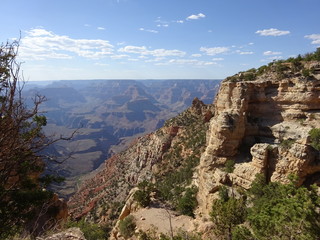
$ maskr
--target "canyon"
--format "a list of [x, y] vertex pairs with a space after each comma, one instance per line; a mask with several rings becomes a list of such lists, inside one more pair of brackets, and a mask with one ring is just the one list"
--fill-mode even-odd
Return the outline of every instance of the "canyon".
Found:
[[[125, 150], [114, 155], [109, 159], [95, 176], [83, 182], [76, 194], [72, 196], [68, 203], [70, 217], [77, 219], [86, 218], [87, 220], [114, 226], [109, 239], [123, 239], [119, 229], [119, 223], [128, 216], [134, 216], [137, 228], [135, 233], [152, 231], [170, 235], [170, 231], [161, 229], [161, 221], [156, 227], [154, 222], [162, 208], [165, 222], [182, 221], [184, 225], [177, 225], [173, 231], [200, 232], [203, 239], [210, 239], [211, 230], [214, 226], [209, 217], [213, 200], [219, 198], [219, 189], [224, 186], [233, 191], [249, 189], [257, 174], [261, 174], [270, 182], [289, 183], [288, 177], [293, 174], [299, 178], [298, 185], [319, 184], [320, 164], [319, 151], [313, 147], [310, 138], [310, 130], [320, 128], [320, 75], [317, 70], [320, 66], [317, 61], [303, 62], [300, 69], [296, 69], [294, 64], [286, 63], [271, 63], [268, 68], [255, 75], [254, 79], [243, 79], [252, 72], [242, 72], [226, 79], [222, 83], [213, 104], [205, 104], [195, 97], [191, 107], [176, 117], [166, 121], [163, 127], [137, 139]], [[192, 176], [178, 183], [186, 192], [194, 186], [198, 189], [196, 196], [198, 205], [194, 211], [194, 219], [174, 211], [174, 207], [156, 196], [151, 196], [151, 202], [147, 208], [142, 207], [134, 197], [139, 188], [139, 183], [146, 181], [153, 183], [166, 183], [166, 176], [175, 174], [187, 168], [190, 162], [193, 170]], [[225, 171], [228, 160], [234, 162], [233, 171]], [[302, 67], [313, 72], [308, 75], [302, 73]], [[277, 69], [282, 66], [281, 76]], [[137, 239], [133, 235], [131, 239]]]
[[216, 94], [220, 80], [181, 80], [66, 80], [47, 82], [29, 82], [25, 85], [24, 94], [32, 106], [32, 96], [41, 95], [46, 97], [46, 101], [42, 104], [41, 113], [47, 117], [47, 124], [44, 129], [47, 136], [53, 139], [63, 137], [68, 138], [73, 134], [73, 139], [66, 141], [59, 141], [49, 148], [45, 154], [52, 156], [57, 161], [62, 163], [58, 164], [54, 161], [47, 161], [47, 173], [65, 177], [65, 182], [51, 186], [51, 190], [58, 192], [61, 197], [67, 198], [73, 194], [82, 180], [88, 178], [106, 159], [127, 147], [134, 138], [151, 132], [163, 126], [164, 122], [189, 107], [193, 99], [197, 97], [206, 103], [211, 103]]

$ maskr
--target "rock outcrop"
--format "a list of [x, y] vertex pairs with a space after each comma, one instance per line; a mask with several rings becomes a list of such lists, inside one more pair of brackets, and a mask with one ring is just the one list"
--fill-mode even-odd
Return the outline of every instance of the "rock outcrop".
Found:
[[[122, 202], [122, 213], [119, 206], [117, 216], [112, 220], [122, 219], [129, 215], [139, 216], [141, 221], [137, 221], [141, 226], [146, 219], [145, 215], [138, 215], [147, 210], [139, 207], [132, 196], [138, 183], [144, 180], [153, 182], [178, 168], [190, 156], [196, 153], [200, 160], [199, 166], [194, 169], [192, 184], [198, 187], [197, 199], [199, 205], [195, 212], [195, 219], [183, 230], [203, 232], [203, 237], [210, 233], [212, 223], [208, 221], [213, 199], [217, 198], [219, 189], [222, 185], [245, 189], [249, 189], [257, 174], [263, 174], [268, 181], [288, 182], [288, 175], [293, 174], [299, 177], [298, 184], [319, 182], [320, 164], [320, 152], [311, 146], [309, 133], [312, 128], [320, 128], [320, 72], [313, 70], [312, 75], [304, 76], [301, 70], [295, 72], [291, 69], [293, 65], [288, 64], [279, 67], [287, 69], [285, 73], [273, 71], [273, 67], [252, 79], [245, 79], [252, 73], [239, 74], [223, 81], [213, 105], [207, 106], [197, 99], [193, 100], [193, 105], [189, 110], [175, 118], [166, 122], [165, 127], [138, 139], [125, 151], [114, 156], [106, 162], [105, 168], [93, 178], [86, 181], [75, 195], [69, 201], [71, 217], [78, 218], [85, 216], [92, 219], [98, 217], [100, 222], [107, 222], [111, 215], [110, 203]], [[200, 142], [200, 138], [190, 139], [197, 133], [203, 124], [201, 131], [206, 129], [206, 146]], [[119, 232], [116, 227], [113, 232], [112, 239], [118, 239]], [[157, 210], [148, 209], [148, 213], [161, 211], [162, 205], [158, 203]], [[231, 170], [226, 170], [226, 163], [232, 161], [234, 165]], [[302, 67], [312, 69], [314, 65], [307, 63], [302, 63]]]
[[[161, 176], [176, 168], [188, 157], [195, 154], [200, 156], [200, 149], [204, 147], [205, 141], [201, 144], [198, 138], [201, 137], [205, 140], [205, 133], [208, 122], [213, 115], [211, 110], [212, 106], [208, 106], [204, 104], [196, 98], [193, 102], [193, 106], [175, 118], [168, 121], [164, 127], [155, 132], [139, 138], [135, 140], [127, 150], [113, 156], [105, 162], [105, 167], [92, 178], [85, 181], [80, 187], [76, 194], [71, 197], [68, 203], [69, 213], [73, 219], [79, 219], [83, 217], [91, 219], [97, 219], [102, 223], [109, 223], [110, 218], [114, 220], [118, 218], [115, 212], [119, 213], [131, 189], [139, 183], [145, 180], [152, 182], [156, 182], [156, 176]], [[173, 162], [168, 156], [177, 150], [174, 148], [179, 148], [182, 155], [178, 157], [179, 162]], [[127, 202], [121, 216], [126, 215], [130, 213], [131, 203]], [[190, 142], [188, 146], [183, 146], [181, 143], [185, 138]], [[197, 142], [195, 145], [191, 141]]]
[[[289, 173], [297, 175], [301, 184], [311, 175], [320, 171], [319, 154], [309, 145], [309, 131], [313, 128], [320, 128], [320, 86], [319, 75], [315, 75], [312, 79], [302, 77], [300, 73], [293, 77], [279, 79], [277, 75], [269, 72], [252, 81], [230, 81], [226, 80], [222, 83], [214, 104], [215, 108], [215, 116], [212, 118], [207, 136], [207, 148], [201, 159], [199, 169], [199, 194], [200, 212], [207, 214], [211, 208], [210, 204], [215, 196], [215, 192], [219, 189], [219, 185], [229, 183], [248, 189], [258, 173], [263, 174], [271, 181], [287, 182]], [[235, 168], [233, 172], [227, 175], [220, 170], [228, 159], [235, 161]]]
[[38, 237], [37, 240], [86, 240], [82, 231], [78, 228], [70, 228], [62, 232], [57, 233], [47, 237], [43, 238]]

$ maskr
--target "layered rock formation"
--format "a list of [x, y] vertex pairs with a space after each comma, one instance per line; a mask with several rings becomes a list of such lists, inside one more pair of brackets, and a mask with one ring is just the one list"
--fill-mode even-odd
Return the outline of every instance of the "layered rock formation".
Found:
[[[164, 175], [168, 172], [178, 168], [185, 159], [192, 155], [199, 155], [205, 141], [205, 131], [209, 121], [213, 114], [211, 111], [211, 106], [207, 106], [197, 99], [194, 99], [192, 107], [175, 118], [168, 121], [164, 127], [155, 132], [139, 138], [135, 140], [127, 150], [113, 156], [105, 162], [105, 167], [91, 179], [89, 179], [82, 184], [78, 191], [69, 201], [69, 211], [72, 218], [77, 219], [85, 216], [92, 219], [99, 219], [100, 222], [109, 222], [110, 219], [119, 218], [115, 213], [120, 210], [130, 190], [140, 182], [146, 180], [152, 182], [156, 182], [156, 176], [160, 177]], [[179, 159], [176, 163], [169, 157], [177, 153], [179, 147]], [[130, 212], [131, 207], [131, 203], [127, 203], [125, 208]], [[199, 139], [201, 136], [203, 139], [201, 144]], [[191, 143], [185, 145], [187, 139]], [[191, 141], [197, 142], [195, 146]], [[185, 143], [182, 146], [181, 142]]]
[[[201, 159], [199, 169], [199, 192], [200, 212], [207, 214], [211, 208], [211, 203], [220, 184], [233, 184], [248, 189], [258, 173], [265, 174], [268, 180], [286, 182], [289, 174], [297, 175], [301, 184], [311, 175], [320, 171], [319, 156], [316, 150], [311, 147], [308, 140], [311, 128], [320, 128], [320, 77], [317, 73], [311, 79], [300, 74], [281, 79], [274, 73], [268, 72], [253, 81], [230, 81], [226, 80], [222, 83], [215, 101], [215, 117], [211, 120], [209, 130], [207, 134], [207, 148]], [[220, 170], [228, 158], [235, 161], [235, 168], [233, 173], [227, 174]]]
[[[218, 197], [218, 191], [221, 185], [234, 186], [244, 189], [249, 189], [257, 174], [263, 174], [268, 181], [288, 182], [288, 176], [293, 173], [299, 177], [298, 184], [309, 183], [319, 183], [320, 163], [319, 151], [311, 146], [309, 133], [312, 128], [320, 128], [320, 72], [314, 71], [312, 75], [304, 76], [301, 71], [294, 71], [291, 65], [286, 64], [286, 72], [274, 72], [272, 66], [254, 79], [244, 80], [241, 74], [229, 78], [222, 82], [219, 93], [213, 105], [206, 106], [198, 100], [193, 101], [193, 107], [188, 110], [186, 114], [167, 122], [164, 128], [137, 140], [125, 151], [106, 161], [106, 167], [94, 178], [87, 181], [70, 201], [71, 214], [75, 219], [85, 216], [93, 218], [98, 216], [100, 223], [111, 217], [110, 208], [103, 208], [103, 204], [127, 200], [119, 219], [122, 219], [128, 215], [141, 216], [142, 211], [133, 199], [133, 189], [126, 200], [128, 192], [138, 183], [144, 180], [157, 181], [156, 176], [166, 175], [175, 166], [180, 166], [187, 157], [194, 153], [198, 142], [188, 141], [189, 137], [198, 130], [194, 127], [203, 125], [205, 130], [209, 120], [206, 136], [206, 144], [205, 151], [198, 151], [201, 156], [199, 166], [195, 169], [192, 183], [199, 188], [197, 198], [199, 205], [195, 213], [197, 218], [183, 230], [210, 232], [209, 214], [213, 199]], [[178, 154], [181, 161], [175, 163], [171, 157], [176, 146], [179, 146]], [[226, 171], [226, 161], [231, 161], [235, 162], [233, 171]], [[303, 67], [307, 69], [317, 64], [303, 63]], [[119, 240], [118, 232], [115, 228], [112, 237]], [[190, 126], [196, 130], [188, 134]], [[138, 225], [144, 224], [137, 219]], [[191, 125], [197, 121], [199, 125]], [[200, 143], [199, 148], [204, 147]], [[158, 208], [162, 207], [161, 203]]]

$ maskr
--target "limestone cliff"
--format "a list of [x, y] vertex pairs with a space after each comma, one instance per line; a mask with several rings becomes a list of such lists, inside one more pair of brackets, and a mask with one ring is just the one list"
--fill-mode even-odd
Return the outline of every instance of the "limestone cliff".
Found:
[[[320, 160], [317, 151], [310, 146], [308, 138], [310, 129], [320, 127], [320, 74], [305, 77], [299, 72], [294, 72], [290, 67], [285, 71], [287, 75], [280, 77], [278, 73], [272, 70], [272, 64], [270, 69], [253, 80], [249, 81], [242, 80], [240, 74], [226, 80], [222, 83], [214, 104], [215, 108], [215, 115], [212, 119], [207, 134], [207, 148], [201, 158], [199, 169], [199, 194], [200, 212], [207, 215], [210, 210], [212, 201], [220, 184], [235, 184], [248, 190], [257, 173], [265, 174], [268, 180], [286, 182], [289, 174], [296, 174], [299, 178], [301, 184], [314, 174], [320, 171]], [[236, 164], [233, 173], [227, 174], [223, 170], [224, 163], [229, 159], [234, 160]], [[311, 67], [305, 63], [306, 68]]]
[[[195, 212], [195, 219], [183, 220], [177, 217], [177, 212], [168, 213], [172, 222], [178, 222], [189, 221], [181, 228], [187, 231], [203, 232], [203, 239], [210, 239], [205, 233], [210, 233], [210, 223], [208, 219], [213, 199], [217, 198], [220, 185], [237, 186], [243, 189], [249, 189], [257, 173], [264, 174], [267, 180], [284, 182], [288, 181], [288, 175], [293, 174], [299, 176], [299, 184], [308, 183], [319, 183], [320, 177], [320, 156], [319, 151], [313, 148], [310, 143], [309, 133], [312, 128], [320, 128], [320, 63], [315, 61], [307, 62], [300, 61], [299, 64], [287, 62], [272, 63], [267, 67], [240, 73], [223, 81], [213, 105], [206, 106], [199, 100], [194, 100], [192, 107], [184, 113], [166, 123], [164, 127], [153, 133], [138, 139], [125, 151], [114, 156], [105, 162], [105, 168], [92, 179], [87, 180], [69, 202], [71, 217], [78, 218], [84, 216], [102, 222], [124, 218], [130, 214], [136, 217], [138, 229], [146, 231], [145, 227], [150, 225], [143, 214], [159, 213], [160, 209], [167, 209], [167, 203], [159, 203], [155, 196], [152, 200], [157, 209], [141, 209], [135, 201], [133, 196], [137, 183], [147, 180], [154, 183], [183, 166], [189, 157], [195, 155], [200, 158], [200, 163], [193, 171], [192, 184], [198, 187], [197, 200], [199, 205]], [[231, 161], [235, 162], [233, 172], [226, 171], [226, 161]], [[112, 239], [121, 239], [117, 227], [113, 230]], [[206, 143], [201, 142], [202, 131], [206, 131]], [[120, 210], [123, 205], [122, 214], [115, 214], [116, 210]]]

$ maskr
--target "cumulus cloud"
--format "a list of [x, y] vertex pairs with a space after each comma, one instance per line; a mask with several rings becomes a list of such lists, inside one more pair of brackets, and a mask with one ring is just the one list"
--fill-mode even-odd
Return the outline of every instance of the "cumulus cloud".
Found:
[[112, 55], [111, 58], [114, 59], [121, 59], [129, 57], [130, 56], [123, 54], [119, 54], [121, 55]]
[[223, 58], [212, 58], [212, 61], [223, 61], [225, 59]]
[[201, 57], [203, 55], [201, 54], [192, 54], [191, 57]]
[[280, 60], [283, 59], [283, 56], [270, 56], [267, 58], [259, 60], [262, 62], [268, 62], [276, 60]]
[[166, 62], [157, 63], [154, 65], [169, 65], [173, 64], [178, 65], [186, 65], [201, 66], [216, 65], [217, 63], [209, 61], [202, 61], [194, 59], [172, 59]]
[[312, 41], [312, 42], [310, 43], [320, 45], [320, 34], [310, 34], [312, 35], [307, 35], [303, 37], [313, 40]]
[[139, 29], [140, 31], [144, 31], [152, 33], [158, 33], [158, 31], [150, 29], [140, 28]]
[[212, 47], [214, 48], [201, 47], [200, 50], [201, 52], [205, 52], [206, 54], [211, 56], [227, 52], [229, 51], [229, 48], [227, 47]]
[[280, 30], [273, 28], [268, 29], [260, 30], [256, 31], [256, 34], [259, 34], [261, 36], [280, 36], [290, 34], [290, 31], [286, 31]]
[[109, 42], [105, 40], [95, 39], [74, 39], [64, 35], [59, 35], [44, 29], [33, 29], [27, 32], [25, 37], [21, 39], [19, 54], [21, 58], [26, 59], [42, 60], [47, 59], [69, 59], [76, 55], [86, 58], [90, 58], [95, 59], [102, 58], [113, 53], [113, 46]]
[[147, 55], [148, 53], [148, 51], [146, 47], [144, 46], [126, 46], [122, 48], [121, 48], [118, 50], [119, 52], [132, 53]]
[[98, 30], [105, 30], [105, 28], [103, 27], [97, 27]]
[[236, 52], [241, 55], [251, 55], [255, 53], [251, 51], [243, 51], [237, 50]]
[[201, 18], [205, 18], [206, 16], [204, 14], [200, 13], [196, 15], [191, 15], [186, 18], [188, 20], [196, 20]]
[[169, 27], [169, 24], [157, 24], [157, 27]]
[[283, 53], [281, 52], [277, 52], [269, 51], [265, 51], [263, 54], [263, 55], [268, 56], [275, 55], [279, 55]]
[[178, 50], [174, 50], [158, 49], [150, 50], [148, 49], [144, 46], [126, 46], [122, 48], [121, 48], [118, 50], [119, 52], [130, 53], [138, 54], [143, 55], [150, 55], [156, 57], [160, 57], [177, 56], [181, 57], [185, 55], [186, 53], [182, 51]]

